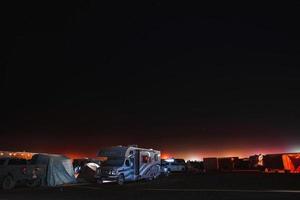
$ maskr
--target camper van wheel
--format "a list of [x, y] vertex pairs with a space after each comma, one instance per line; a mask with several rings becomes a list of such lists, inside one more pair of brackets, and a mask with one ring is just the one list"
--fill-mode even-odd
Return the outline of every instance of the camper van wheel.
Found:
[[142, 179], [140, 175], [137, 175], [135, 179], [136, 181], [137, 179], [137, 181]]
[[125, 181], [125, 178], [123, 174], [121, 174], [118, 176], [118, 180], [117, 181], [119, 185], [123, 185]]
[[9, 175], [7, 176], [3, 179], [2, 186], [2, 188], [5, 190], [13, 189], [14, 188], [16, 183], [12, 176]]

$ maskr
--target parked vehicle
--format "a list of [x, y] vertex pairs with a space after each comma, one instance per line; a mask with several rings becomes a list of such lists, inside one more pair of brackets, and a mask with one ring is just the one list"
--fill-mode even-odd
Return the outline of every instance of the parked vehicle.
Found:
[[165, 159], [163, 165], [167, 168], [169, 172], [185, 172], [187, 171], [187, 167], [184, 159]]
[[187, 171], [192, 174], [203, 173], [204, 171], [204, 166], [203, 161], [187, 161]]
[[160, 161], [161, 163], [160, 155], [160, 151], [155, 150], [151, 149], [140, 148], [133, 146], [118, 146], [98, 151], [98, 157], [105, 160], [101, 163], [101, 167], [97, 169], [96, 178], [98, 183], [103, 183], [109, 181], [114, 181], [121, 185], [125, 182], [130, 181], [134, 181], [142, 179], [146, 179], [150, 180], [154, 179], [160, 175]]
[[43, 165], [34, 165], [30, 163], [31, 162], [25, 159], [13, 158], [6, 157], [8, 158], [1, 158], [0, 161], [0, 182], [3, 189], [13, 189], [16, 185], [20, 184], [24, 184], [31, 187], [39, 186], [42, 182], [42, 178], [44, 177], [45, 173], [45, 166]]
[[161, 171], [161, 175], [165, 176], [169, 176], [170, 172], [170, 168], [169, 170], [167, 162], [163, 159], [161, 159], [161, 166], [160, 167]]

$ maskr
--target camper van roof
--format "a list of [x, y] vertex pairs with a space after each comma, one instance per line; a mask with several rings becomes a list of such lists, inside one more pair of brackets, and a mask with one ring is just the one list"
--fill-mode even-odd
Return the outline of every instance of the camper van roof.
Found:
[[97, 157], [121, 157], [125, 156], [126, 151], [128, 148], [129, 147], [119, 146], [114, 146], [116, 147], [105, 148], [107, 149], [102, 149], [97, 153]]
[[157, 150], [143, 148], [139, 148], [134, 146], [113, 146], [108, 148], [102, 149], [97, 153], [97, 157], [121, 157], [125, 156], [126, 152], [129, 148], [133, 148], [135, 149], [142, 150], [151, 151], [159, 153], [159, 151]]

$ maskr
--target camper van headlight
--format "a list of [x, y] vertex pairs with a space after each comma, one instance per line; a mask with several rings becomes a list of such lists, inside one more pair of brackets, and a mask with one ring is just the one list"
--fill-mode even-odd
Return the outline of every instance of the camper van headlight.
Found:
[[111, 170], [110, 173], [112, 175], [116, 175], [117, 173], [117, 171], [115, 170]]

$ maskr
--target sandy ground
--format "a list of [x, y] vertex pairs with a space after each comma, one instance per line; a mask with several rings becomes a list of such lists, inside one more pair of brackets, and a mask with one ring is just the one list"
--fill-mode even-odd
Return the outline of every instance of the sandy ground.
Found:
[[92, 184], [79, 184], [53, 188], [28, 188], [20, 187], [10, 191], [0, 191], [0, 200], [29, 199], [71, 199], [69, 200], [83, 199], [87, 200], [94, 199], [143, 199], [147, 200], [154, 199], [199, 199], [208, 200], [249, 199], [273, 200], [294, 199], [300, 200], [300, 175], [274, 174], [200, 174], [196, 175], [186, 174], [176, 174], [169, 177], [162, 177], [153, 181], [143, 181], [126, 184], [122, 186], [110, 183], [102, 185]]

